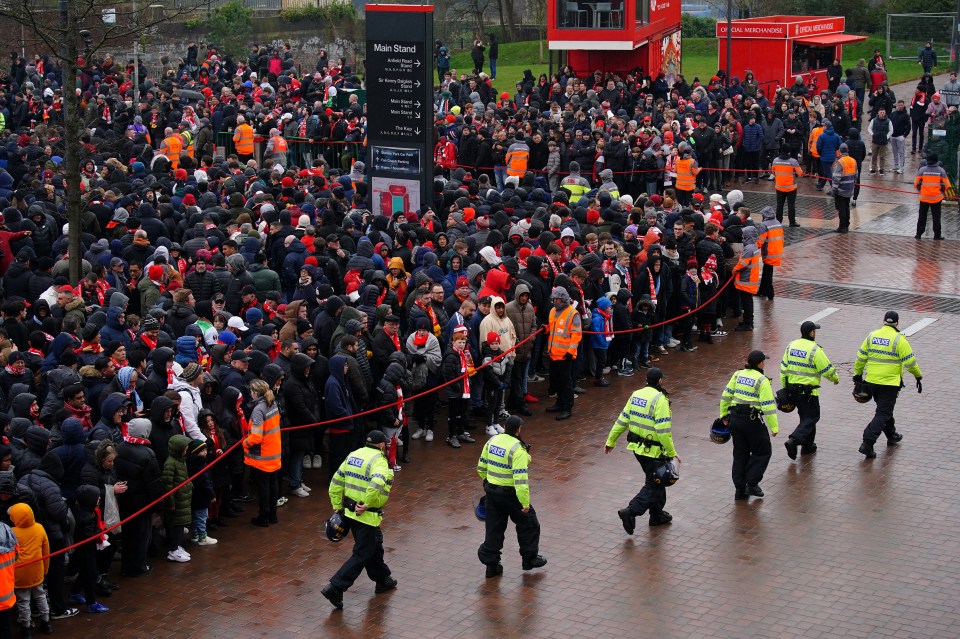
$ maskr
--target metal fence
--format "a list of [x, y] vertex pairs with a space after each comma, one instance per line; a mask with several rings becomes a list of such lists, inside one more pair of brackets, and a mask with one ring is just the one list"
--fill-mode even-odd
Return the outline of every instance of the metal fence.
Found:
[[[366, 148], [363, 144], [357, 143], [335, 142], [316, 142], [302, 138], [285, 138], [288, 144], [287, 161], [287, 166], [304, 168], [312, 166], [316, 159], [323, 158], [330, 167], [339, 169], [343, 171], [349, 171], [355, 161], [364, 161]], [[222, 153], [225, 157], [236, 152], [232, 137], [234, 133], [224, 132], [217, 135], [217, 153]], [[257, 135], [254, 141], [254, 158], [262, 165], [267, 139]]]

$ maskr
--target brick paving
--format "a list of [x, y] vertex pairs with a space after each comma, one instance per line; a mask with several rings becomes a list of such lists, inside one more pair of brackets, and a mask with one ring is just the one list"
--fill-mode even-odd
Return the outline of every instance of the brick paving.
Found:
[[[838, 237], [813, 224], [788, 231], [787, 262], [777, 273], [778, 299], [757, 304], [755, 333], [734, 335], [690, 354], [672, 353], [661, 358], [673, 402], [676, 445], [684, 460], [679, 483], [668, 490], [668, 508], [676, 518], [671, 526], [648, 529], [641, 518], [635, 536], [625, 535], [615, 514], [642, 485], [640, 467], [621, 447], [603, 456], [602, 443], [622, 404], [643, 378], [614, 378], [610, 389], [593, 389], [576, 401], [574, 419], [559, 424], [544, 413], [546, 384], [530, 385], [540, 399], [524, 434], [533, 447], [532, 494], [543, 528], [541, 551], [550, 560], [545, 569], [522, 573], [515, 540], [508, 530], [502, 578], [486, 580], [475, 554], [484, 532], [471, 511], [482, 490], [474, 470], [480, 444], [452, 451], [441, 440], [413, 442], [412, 461], [398, 475], [384, 526], [387, 560], [400, 584], [394, 592], [374, 596], [372, 583], [363, 576], [345, 596], [346, 610], [334, 612], [319, 591], [350, 551], [349, 543], [327, 542], [321, 528], [330, 511], [322, 482], [327, 470], [304, 471], [315, 496], [291, 501], [279, 511], [281, 523], [267, 530], [250, 528], [243, 516], [218, 533], [219, 546], [190, 549], [195, 559], [187, 565], [154, 560], [155, 573], [135, 580], [118, 578], [123, 588], [105, 601], [113, 609], [106, 615], [83, 615], [55, 624], [63, 636], [253, 638], [283, 639], [302, 636], [436, 638], [541, 637], [550, 639], [636, 636], [728, 638], [955, 637], [960, 626], [960, 530], [957, 526], [955, 424], [944, 416], [956, 409], [954, 377], [960, 316], [957, 243], [905, 240], [886, 220], [915, 211], [914, 196], [865, 191], [860, 202], [876, 203], [861, 231]], [[731, 445], [715, 445], [707, 436], [724, 383], [753, 347], [767, 350], [773, 377], [785, 344], [797, 335], [800, 321], [830, 305], [840, 310], [823, 320], [818, 339], [841, 372], [842, 385], [823, 389], [818, 455], [790, 462], [781, 446], [797, 416], [780, 414], [781, 430], [763, 486], [766, 498], [734, 503], [730, 477]], [[937, 320], [910, 338], [926, 378], [922, 396], [909, 384], [897, 405], [898, 426], [906, 438], [898, 448], [878, 447], [878, 458], [867, 462], [856, 450], [872, 409], [851, 400], [853, 359], [865, 333], [879, 326], [886, 307], [898, 309], [903, 328], [924, 317]], [[830, 200], [804, 185], [800, 221], [833, 220]], [[756, 208], [773, 199], [766, 184], [747, 200]]]

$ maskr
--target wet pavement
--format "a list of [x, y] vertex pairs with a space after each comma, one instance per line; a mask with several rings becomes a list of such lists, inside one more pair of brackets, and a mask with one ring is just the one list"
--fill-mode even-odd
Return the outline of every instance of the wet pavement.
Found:
[[[76, 637], [92, 631], [111, 637], [291, 638], [296, 637], [540, 637], [554, 639], [581, 637], [956, 637], [960, 626], [960, 532], [958, 528], [955, 365], [960, 359], [960, 295], [957, 242], [912, 239], [916, 196], [864, 189], [848, 236], [829, 232], [836, 223], [831, 201], [805, 184], [801, 195], [800, 229], [789, 229], [785, 265], [776, 271], [777, 300], [756, 302], [756, 331], [732, 335], [691, 353], [672, 352], [661, 358], [672, 400], [676, 446], [683, 459], [680, 482], [667, 490], [673, 525], [649, 529], [640, 517], [635, 535], [625, 535], [616, 513], [642, 485], [641, 469], [622, 443], [611, 455], [603, 455], [603, 440], [629, 394], [643, 383], [641, 375], [616, 379], [608, 389], [591, 388], [577, 400], [573, 419], [558, 423], [547, 413], [546, 383], [530, 385], [540, 399], [523, 432], [532, 449], [532, 498], [542, 525], [541, 551], [550, 561], [545, 568], [523, 573], [512, 529], [508, 531], [502, 577], [486, 580], [475, 553], [484, 533], [472, 510], [482, 491], [475, 469], [480, 443], [453, 450], [443, 444], [444, 418], [436, 442], [413, 441], [412, 462], [398, 473], [383, 528], [388, 561], [400, 585], [393, 593], [377, 595], [364, 575], [345, 596], [346, 610], [334, 612], [319, 590], [350, 553], [350, 542], [331, 544], [321, 528], [330, 511], [323, 484], [326, 469], [304, 471], [315, 496], [292, 500], [279, 511], [280, 524], [266, 530], [249, 526], [244, 516], [216, 534], [218, 546], [191, 549], [193, 562], [175, 565], [156, 558], [151, 576], [120, 580], [121, 590], [105, 601], [112, 612], [56, 622], [56, 633]], [[723, 386], [751, 349], [762, 348], [771, 355], [769, 374], [775, 378], [780, 356], [804, 319], [823, 314], [818, 340], [841, 372], [841, 385], [823, 388], [818, 454], [789, 461], [782, 444], [797, 422], [796, 414], [780, 415], [781, 429], [764, 482], [766, 498], [734, 503], [730, 476], [731, 444], [717, 445], [707, 437]], [[904, 443], [891, 449], [879, 444], [877, 459], [865, 460], [856, 450], [873, 410], [851, 399], [853, 361], [865, 333], [878, 327], [887, 308], [899, 310], [903, 329], [923, 320], [934, 320], [909, 337], [924, 374], [924, 393], [918, 396], [911, 380], [899, 398], [896, 415]], [[754, 209], [773, 201], [771, 183], [763, 183], [747, 199]], [[907, 179], [888, 173], [881, 183], [910, 189]], [[956, 209], [949, 209], [947, 238], [957, 238]], [[908, 154], [907, 176], [916, 169]]]

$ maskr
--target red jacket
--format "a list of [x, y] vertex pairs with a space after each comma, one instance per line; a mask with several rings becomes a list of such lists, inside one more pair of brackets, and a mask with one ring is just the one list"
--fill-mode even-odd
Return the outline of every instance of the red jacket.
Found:
[[17, 240], [27, 236], [28, 231], [23, 231], [13, 232], [6, 230], [0, 230], [0, 251], [2, 251], [2, 256], [0, 256], [0, 277], [4, 274], [13, 261], [15, 256], [12, 254], [12, 250], [10, 245], [11, 241]]

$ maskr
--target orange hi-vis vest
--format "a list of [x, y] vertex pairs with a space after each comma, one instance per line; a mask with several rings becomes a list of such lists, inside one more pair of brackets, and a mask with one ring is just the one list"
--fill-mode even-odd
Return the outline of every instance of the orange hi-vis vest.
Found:
[[235, 145], [236, 153], [241, 156], [250, 156], [254, 154], [254, 131], [250, 125], [245, 123], [238, 125], [233, 136], [233, 141]]
[[819, 158], [820, 156], [817, 150], [817, 141], [821, 134], [823, 133], [824, 129], [822, 125], [818, 124], [811, 131], [808, 137], [808, 152], [814, 157]]
[[11, 528], [4, 524], [0, 523], [0, 610], [8, 610], [16, 605], [15, 584], [15, 565], [19, 552], [19, 547], [16, 537]]
[[179, 168], [179, 161], [183, 148], [183, 142], [181, 137], [177, 133], [163, 139], [160, 149], [160, 153], [166, 156], [170, 161], [173, 169]]
[[931, 166], [927, 165], [920, 168], [914, 182], [915, 187], [919, 190], [919, 202], [924, 203], [933, 204], [941, 202], [944, 198], [945, 191], [949, 186], [949, 180], [943, 168], [936, 166]]
[[695, 159], [689, 158], [682, 158], [677, 160], [676, 165], [676, 175], [675, 188], [679, 190], [688, 191], [694, 191], [696, 184], [696, 175], [701, 171], [696, 165]]
[[512, 144], [505, 158], [508, 176], [523, 177], [527, 169], [530, 154], [527, 148]]
[[774, 266], [780, 266], [782, 262], [784, 243], [784, 235], [782, 226], [778, 223], [775, 226], [767, 227], [759, 236], [758, 242], [761, 248], [762, 260], [765, 265]]
[[737, 276], [734, 282], [736, 289], [756, 295], [758, 292], [760, 283], [761, 259], [760, 251], [758, 251], [749, 257], [742, 255], [739, 262], [734, 268], [734, 272]]
[[577, 349], [582, 337], [580, 315], [574, 307], [571, 305], [558, 312], [556, 308], [551, 309], [548, 321], [548, 354], [551, 360], [560, 360], [569, 354], [575, 357], [577, 353]]
[[281, 136], [276, 136], [273, 140], [274, 145], [273, 148], [273, 152], [276, 154], [286, 155], [288, 151], [288, 144], [286, 140]]
[[250, 432], [243, 441], [244, 457], [245, 464], [265, 472], [272, 472], [281, 469], [281, 448], [280, 415], [276, 402], [267, 408], [267, 416], [262, 424], [251, 423]]
[[789, 158], [785, 160], [778, 157], [772, 163], [772, 169], [775, 179], [775, 187], [778, 192], [789, 192], [796, 191], [798, 187], [797, 181], [803, 174], [802, 170], [795, 159]]

